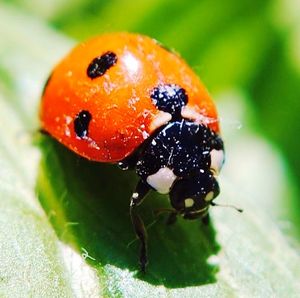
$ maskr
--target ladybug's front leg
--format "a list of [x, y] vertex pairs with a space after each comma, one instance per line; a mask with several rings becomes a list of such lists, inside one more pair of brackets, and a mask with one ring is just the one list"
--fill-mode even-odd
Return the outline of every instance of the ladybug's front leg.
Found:
[[140, 255], [139, 259], [141, 271], [145, 273], [145, 269], [148, 262], [147, 253], [147, 235], [145, 227], [143, 221], [139, 215], [138, 212], [137, 207], [141, 204], [149, 190], [150, 190], [150, 186], [141, 180], [138, 183], [134, 193], [132, 195], [130, 203], [130, 214], [132, 223], [137, 237], [139, 238], [141, 246], [140, 249]]

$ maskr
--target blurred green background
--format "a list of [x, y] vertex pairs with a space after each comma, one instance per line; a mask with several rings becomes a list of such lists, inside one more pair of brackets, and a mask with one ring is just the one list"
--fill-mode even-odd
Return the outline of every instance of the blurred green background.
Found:
[[[214, 218], [219, 237], [216, 242], [214, 228], [200, 232], [201, 236], [194, 241], [197, 231], [195, 226], [181, 224], [181, 228], [167, 232], [159, 226], [154, 227], [151, 237], [163, 242], [164, 252], [152, 243], [153, 263], [149, 278], [138, 277], [148, 283], [144, 292], [153, 290], [148, 285], [163, 285], [168, 288], [214, 284], [218, 285], [213, 288], [208, 287], [199, 289], [203, 295], [231, 297], [253, 293], [254, 297], [283, 296], [278, 294], [280, 289], [284, 292], [288, 286], [297, 293], [288, 278], [299, 280], [299, 269], [290, 269], [299, 261], [300, 217], [300, 160], [299, 156], [300, 132], [300, 2], [296, 0], [230, 0], [226, 1], [206, 0], [145, 0], [141, 1], [117, 0], [55, 0], [51, 1], [25, 0], [1, 0], [0, 8], [12, 23], [2, 22], [0, 41], [0, 93], [16, 103], [14, 107], [28, 130], [35, 130], [38, 122], [36, 110], [42, 86], [53, 64], [60, 59], [57, 48], [67, 48], [73, 41], [78, 42], [103, 32], [118, 31], [139, 32], [155, 38], [167, 46], [176, 50], [189, 63], [205, 84], [217, 102], [222, 108], [224, 94], [229, 98], [221, 124], [226, 132], [229, 158], [225, 173], [228, 179], [224, 187], [224, 194], [237, 198], [234, 203], [246, 208], [245, 216], [237, 217], [230, 212], [220, 216], [216, 214]], [[84, 247], [102, 263], [95, 265], [91, 259], [87, 259], [107, 288], [105, 292], [106, 297], [125, 296], [122, 281], [126, 279], [133, 288], [142, 286], [126, 274], [124, 269], [135, 270], [137, 246], [118, 259], [131, 235], [130, 224], [127, 217], [122, 218], [122, 210], [126, 210], [127, 202], [123, 201], [116, 215], [115, 226], [110, 226], [113, 204], [117, 204], [118, 194], [129, 194], [134, 183], [131, 176], [122, 175], [113, 169], [79, 160], [53, 142], [46, 141], [42, 146], [43, 156], [38, 181], [41, 191], [37, 196], [62, 242], [77, 244], [77, 251]], [[114, 177], [119, 184], [111, 204], [89, 201], [80, 203], [84, 195], [98, 197], [110, 195], [115, 182], [108, 177]], [[18, 84], [20, 74], [16, 75], [19, 68], [35, 83], [25, 85], [33, 106], [26, 104]], [[198, 251], [201, 257], [184, 279], [174, 276], [170, 277], [174, 271], [170, 259], [176, 264], [177, 273], [183, 274], [194, 261], [187, 258]], [[210, 255], [216, 255], [222, 247], [227, 253], [221, 253], [221, 276], [214, 277], [219, 267], [214, 265], [205, 266]], [[87, 179], [92, 175], [106, 177], [105, 188], [98, 190], [94, 180]], [[265, 151], [251, 143], [253, 136], [272, 149]], [[170, 296], [192, 297], [191, 292], [168, 292]], [[189, 249], [182, 245], [174, 246], [179, 236], [184, 237]], [[24, 62], [24, 66], [9, 67], [7, 61]], [[178, 250], [182, 250], [180, 258], [186, 260], [185, 264], [176, 263]], [[243, 102], [243, 117], [239, 117], [239, 97]], [[108, 262], [122, 269], [121, 273], [106, 266]], [[274, 179], [273, 169], [280, 171], [281, 181]], [[114, 239], [114, 229], [123, 233], [121, 239]], [[110, 239], [122, 242], [112, 249]], [[277, 183], [284, 189], [276, 198]], [[285, 250], [287, 260], [283, 255], [279, 262], [280, 250]], [[231, 247], [232, 237], [237, 241], [236, 247]], [[79, 170], [83, 173], [79, 178], [73, 173]], [[283, 234], [282, 240], [276, 233], [276, 228]], [[265, 287], [266, 279], [271, 283], [270, 289]], [[192, 276], [201, 270], [199, 278]], [[57, 213], [53, 218], [49, 215], [52, 211]], [[251, 198], [243, 202], [243, 195]], [[259, 220], [261, 206], [263, 218]], [[103, 233], [101, 224], [108, 230]], [[268, 259], [269, 251], [275, 254]], [[245, 136], [241, 140], [235, 141], [241, 135]], [[80, 222], [79, 228], [72, 220]], [[241, 143], [249, 147], [247, 152]], [[46, 225], [49, 219], [42, 217]], [[99, 209], [99, 218], [94, 213]], [[237, 183], [240, 175], [242, 184]], [[235, 220], [239, 223], [234, 230]], [[270, 243], [263, 243], [269, 237]], [[123, 225], [125, 230], [117, 230]], [[253, 168], [248, 165], [257, 163]], [[151, 203], [145, 206], [151, 209]], [[30, 24], [31, 19], [37, 23]]]

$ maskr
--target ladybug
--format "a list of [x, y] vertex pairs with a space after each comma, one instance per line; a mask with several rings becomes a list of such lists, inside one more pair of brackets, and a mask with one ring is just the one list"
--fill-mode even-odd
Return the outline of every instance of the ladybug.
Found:
[[137, 208], [151, 189], [163, 194], [169, 194], [171, 207], [169, 222], [174, 222], [178, 214], [186, 219], [202, 219], [203, 223], [208, 222], [208, 210], [220, 192], [217, 177], [224, 161], [224, 146], [220, 134], [219, 122], [215, 105], [205, 87], [189, 66], [175, 53], [167, 49], [155, 40], [142, 35], [127, 33], [110, 33], [92, 39], [77, 46], [56, 66], [46, 84], [42, 97], [40, 115], [42, 129], [74, 152], [92, 161], [118, 164], [122, 170], [135, 170], [140, 179], [130, 199], [130, 215], [135, 232], [140, 241], [140, 270], [145, 271], [147, 255], [146, 230]]

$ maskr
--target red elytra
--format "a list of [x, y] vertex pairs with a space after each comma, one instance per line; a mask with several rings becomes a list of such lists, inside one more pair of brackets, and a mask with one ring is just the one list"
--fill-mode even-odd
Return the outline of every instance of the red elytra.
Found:
[[[75, 47], [54, 69], [45, 88], [42, 98], [40, 112], [42, 128], [59, 141], [78, 154], [91, 160], [103, 162], [117, 162], [128, 156], [152, 134], [154, 130], [166, 123], [169, 119], [164, 112], [159, 111], [151, 99], [150, 94], [154, 87], [163, 84], [175, 84], [183, 87], [188, 96], [188, 102], [182, 112], [183, 116], [196, 122], [205, 124], [214, 132], [219, 133], [219, 125], [215, 106], [205, 87], [189, 66], [176, 54], [164, 48], [154, 40], [148, 37], [136, 34], [124, 33], [111, 33], [94, 38]], [[116, 61], [101, 75], [94, 78], [87, 74], [89, 66], [95, 58], [105, 55], [107, 53], [115, 53]], [[91, 116], [87, 136], [79, 138], [74, 129], [74, 122], [77, 115], [82, 111], [88, 111]]]

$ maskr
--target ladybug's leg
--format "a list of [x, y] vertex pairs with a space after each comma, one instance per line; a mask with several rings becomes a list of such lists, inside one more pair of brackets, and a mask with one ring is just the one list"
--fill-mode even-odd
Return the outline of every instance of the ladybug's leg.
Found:
[[139, 238], [141, 246], [140, 249], [140, 255], [139, 259], [141, 271], [145, 273], [145, 268], [148, 262], [147, 253], [147, 235], [145, 227], [143, 221], [139, 215], [137, 209], [137, 207], [141, 204], [149, 190], [150, 190], [150, 186], [141, 180], [138, 183], [134, 193], [132, 195], [130, 203], [130, 214], [132, 223], [137, 237]]

